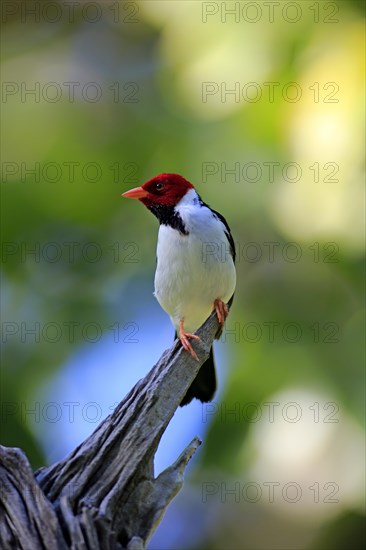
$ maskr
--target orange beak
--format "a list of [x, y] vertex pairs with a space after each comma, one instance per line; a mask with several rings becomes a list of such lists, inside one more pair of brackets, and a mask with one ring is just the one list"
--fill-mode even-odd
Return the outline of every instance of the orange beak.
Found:
[[126, 198], [140, 199], [148, 196], [148, 192], [146, 191], [141, 187], [136, 187], [120, 195]]

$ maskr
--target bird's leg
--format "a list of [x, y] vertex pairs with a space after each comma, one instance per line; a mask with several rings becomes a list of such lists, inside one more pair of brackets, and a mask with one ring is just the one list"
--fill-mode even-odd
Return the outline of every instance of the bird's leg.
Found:
[[219, 323], [223, 326], [227, 317], [228, 317], [229, 313], [229, 311], [227, 306], [221, 299], [217, 299], [214, 301], [214, 305]]
[[189, 339], [192, 339], [200, 341], [200, 337], [194, 334], [186, 332], [184, 329], [184, 322], [182, 319], [180, 322], [180, 327], [178, 336], [181, 342], [183, 347], [190, 353], [195, 360], [199, 361], [199, 359], [197, 355], [189, 342]]

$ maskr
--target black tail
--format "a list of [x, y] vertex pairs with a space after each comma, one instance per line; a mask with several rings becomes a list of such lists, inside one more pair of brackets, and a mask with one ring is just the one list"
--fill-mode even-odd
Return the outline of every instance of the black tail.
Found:
[[208, 402], [212, 400], [216, 390], [216, 378], [212, 346], [211, 348], [209, 357], [201, 367], [197, 375], [180, 404], [181, 407], [191, 402], [192, 398], [196, 398], [203, 402]]
[[[180, 407], [190, 403], [194, 397], [204, 403], [212, 401], [217, 387], [213, 353], [213, 349], [211, 346], [209, 357], [201, 367], [198, 373], [181, 402]], [[215, 337], [216, 340], [220, 338], [223, 328], [221, 325]], [[230, 310], [234, 297], [234, 293], [227, 305]], [[177, 337], [177, 331], [175, 334], [175, 340]]]

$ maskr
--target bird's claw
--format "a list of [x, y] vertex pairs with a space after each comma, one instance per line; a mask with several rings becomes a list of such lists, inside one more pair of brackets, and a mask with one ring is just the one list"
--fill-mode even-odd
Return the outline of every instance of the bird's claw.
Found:
[[229, 310], [227, 306], [222, 300], [218, 299], [214, 300], [214, 305], [219, 323], [223, 326], [225, 322], [225, 321], [229, 314]]
[[200, 337], [194, 334], [185, 331], [184, 328], [184, 324], [181, 320], [180, 325], [179, 338], [185, 350], [187, 350], [195, 360], [199, 362], [199, 359], [196, 353], [193, 349], [189, 341], [189, 339], [198, 340], [196, 341], [201, 341]]

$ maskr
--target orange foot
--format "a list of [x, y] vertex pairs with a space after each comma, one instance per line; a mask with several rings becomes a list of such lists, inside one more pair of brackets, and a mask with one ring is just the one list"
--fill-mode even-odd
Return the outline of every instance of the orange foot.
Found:
[[219, 299], [214, 300], [214, 305], [219, 323], [223, 326], [227, 317], [228, 317], [229, 313], [229, 311], [226, 304], [221, 300]]
[[184, 322], [182, 319], [180, 322], [180, 328], [178, 336], [181, 342], [183, 347], [190, 353], [195, 360], [199, 361], [199, 359], [197, 355], [189, 342], [189, 339], [192, 339], [200, 341], [200, 337], [194, 334], [186, 332], [184, 329]]

